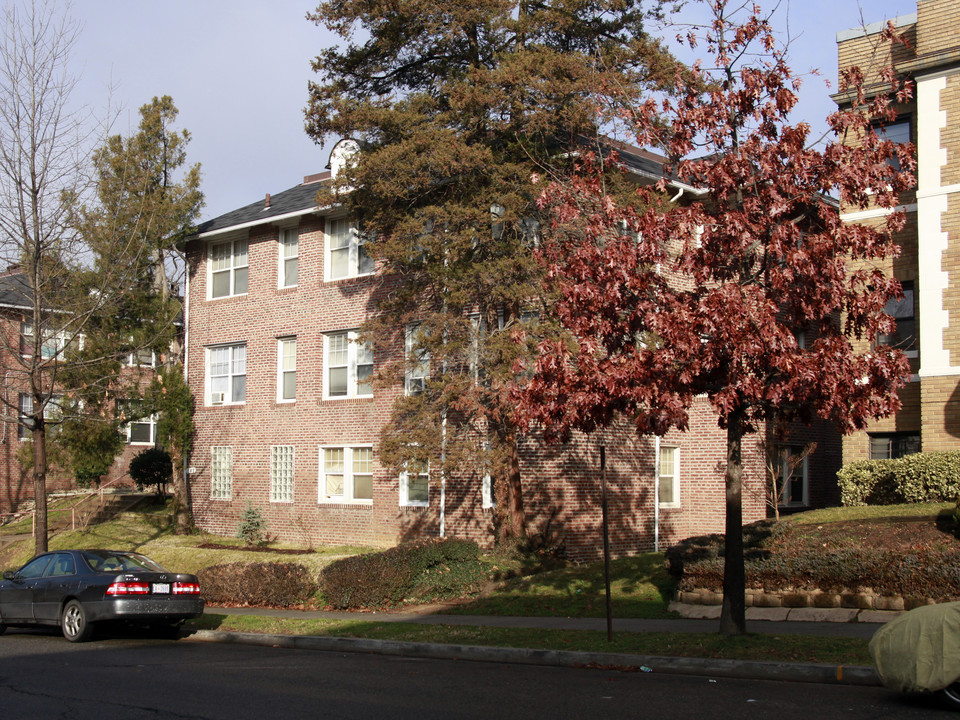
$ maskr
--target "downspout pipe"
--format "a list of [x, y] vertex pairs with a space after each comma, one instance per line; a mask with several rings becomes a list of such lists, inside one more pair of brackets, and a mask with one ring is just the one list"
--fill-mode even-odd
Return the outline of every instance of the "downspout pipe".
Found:
[[659, 537], [660, 521], [659, 482], [660, 474], [660, 449], [661, 439], [659, 435], [655, 437], [654, 479], [654, 551], [659, 553], [660, 547]]

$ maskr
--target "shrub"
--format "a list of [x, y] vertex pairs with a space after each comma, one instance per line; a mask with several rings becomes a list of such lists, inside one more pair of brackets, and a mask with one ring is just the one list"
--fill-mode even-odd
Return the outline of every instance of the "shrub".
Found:
[[[669, 573], [676, 577], [682, 576], [688, 566], [711, 561], [719, 561], [722, 567], [724, 548], [724, 534], [711, 534], [688, 538], [669, 548], [665, 553], [664, 563]], [[744, 561], [769, 556], [769, 551], [764, 547], [768, 542], [777, 538], [784, 532], [784, 525], [773, 520], [763, 520], [743, 526]]]
[[857, 461], [844, 466], [837, 474], [843, 505], [882, 505], [906, 503], [940, 502], [954, 500], [960, 493], [960, 451], [914, 454], [890, 460]]
[[155, 486], [158, 494], [163, 496], [163, 486], [172, 479], [173, 468], [169, 453], [159, 448], [148, 448], [136, 455], [130, 462], [129, 471], [131, 477], [140, 489], [149, 486]]
[[248, 502], [247, 507], [242, 514], [236, 537], [243, 540], [249, 545], [262, 545], [266, 540], [265, 531], [267, 526], [267, 522], [264, 518], [260, 510]]
[[[937, 601], [960, 599], [960, 551], [951, 543], [912, 546], [894, 549], [852, 544], [828, 547], [813, 536], [804, 540], [802, 531], [788, 523], [771, 524], [767, 520], [744, 527], [746, 586], [770, 592], [819, 589], [831, 593], [853, 593], [868, 587], [876, 594], [894, 596], [930, 597]], [[700, 588], [723, 591], [723, 535], [711, 535], [686, 540], [667, 550], [666, 559], [671, 574], [682, 576], [676, 588], [684, 591]]]
[[958, 496], [954, 509], [951, 514], [951, 519], [953, 532], [956, 537], [960, 538], [960, 496]]
[[239, 562], [203, 568], [197, 573], [203, 596], [208, 603], [225, 605], [287, 607], [302, 605], [316, 594], [318, 587], [306, 566], [293, 563], [248, 563]]
[[447, 539], [420, 541], [403, 544], [379, 553], [344, 558], [328, 565], [320, 574], [320, 588], [327, 602], [336, 609], [373, 608], [396, 605], [408, 600], [421, 601], [460, 596], [467, 592], [478, 590], [485, 576], [479, 558], [479, 548], [473, 541]]

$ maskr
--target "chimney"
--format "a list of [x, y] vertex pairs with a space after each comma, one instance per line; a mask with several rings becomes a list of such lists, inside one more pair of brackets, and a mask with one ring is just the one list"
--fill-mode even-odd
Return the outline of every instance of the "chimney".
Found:
[[267, 193], [265, 197], [265, 202], [264, 209], [266, 209], [270, 208], [270, 202], [271, 198], [269, 193]]

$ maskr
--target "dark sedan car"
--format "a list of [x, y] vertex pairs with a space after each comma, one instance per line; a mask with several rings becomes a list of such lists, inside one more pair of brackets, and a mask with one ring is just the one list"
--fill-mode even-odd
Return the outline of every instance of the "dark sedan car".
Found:
[[65, 638], [72, 642], [84, 641], [92, 636], [96, 623], [104, 621], [126, 621], [148, 625], [166, 631], [174, 630], [187, 619], [200, 616], [204, 606], [196, 576], [170, 572], [145, 556], [136, 553], [102, 550], [65, 550], [45, 553], [35, 557], [18, 570], [4, 572], [0, 587], [0, 634], [9, 626], [59, 625]]

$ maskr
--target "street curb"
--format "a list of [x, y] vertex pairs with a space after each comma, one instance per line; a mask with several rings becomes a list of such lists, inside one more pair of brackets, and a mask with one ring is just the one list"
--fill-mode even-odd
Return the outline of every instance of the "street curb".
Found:
[[651, 656], [627, 654], [473, 646], [329, 637], [315, 637], [199, 630], [182, 637], [186, 640], [239, 644], [294, 649], [378, 654], [403, 657], [491, 662], [582, 668], [588, 668], [746, 679], [868, 686], [880, 686], [881, 682], [872, 667], [816, 664]]

